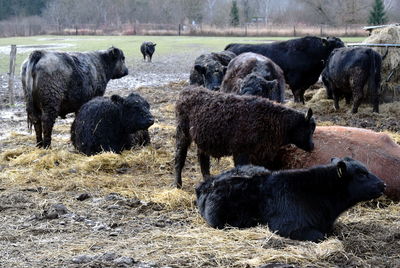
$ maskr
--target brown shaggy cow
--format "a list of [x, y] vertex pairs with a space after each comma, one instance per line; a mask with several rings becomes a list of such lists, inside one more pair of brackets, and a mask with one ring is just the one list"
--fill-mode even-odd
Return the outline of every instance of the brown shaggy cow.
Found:
[[262, 96], [278, 102], [283, 102], [284, 100], [285, 81], [282, 69], [270, 59], [262, 55], [250, 52], [241, 54], [233, 59], [228, 65], [227, 70], [222, 83], [220, 91], [225, 92], [243, 95], [245, 94]]
[[250, 163], [258, 165], [262, 164], [267, 167], [271, 163], [280, 147], [287, 144], [294, 144], [300, 148], [309, 151], [313, 149], [312, 135], [315, 129], [315, 122], [313, 118], [311, 108], [306, 114], [272, 102], [264, 98], [253, 96], [242, 96], [211, 91], [200, 87], [198, 88], [188, 88], [181, 91], [176, 106], [177, 130], [176, 128], [175, 183], [178, 188], [182, 186], [181, 174], [185, 161], [188, 148], [193, 140], [197, 144], [198, 156], [203, 177], [208, 177], [210, 166], [210, 156], [218, 158], [225, 156], [233, 155], [235, 166]]

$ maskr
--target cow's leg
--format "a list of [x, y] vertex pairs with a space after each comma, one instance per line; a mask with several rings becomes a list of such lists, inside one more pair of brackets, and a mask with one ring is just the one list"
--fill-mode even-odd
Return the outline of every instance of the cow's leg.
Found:
[[152, 55], [149, 55], [149, 62], [153, 61], [152, 60]]
[[381, 87], [380, 83], [381, 79], [381, 77], [379, 70], [376, 75], [375, 73], [374, 85], [370, 85], [372, 88], [369, 90], [371, 95], [371, 102], [373, 106], [373, 112], [379, 113], [379, 100]]
[[43, 146], [43, 142], [42, 129], [42, 124], [41, 120], [35, 120], [34, 123], [33, 123], [36, 136], [36, 146], [40, 148]]
[[305, 89], [297, 89], [292, 91], [294, 96], [294, 102], [301, 103], [305, 104], [304, 99], [304, 95]]
[[337, 90], [333, 90], [333, 94], [334, 106], [335, 111], [338, 111], [339, 109], [339, 93], [338, 95]]
[[246, 154], [234, 154], [233, 156], [234, 164], [235, 168], [237, 166], [250, 164], [250, 160], [248, 155]]
[[324, 76], [322, 76], [322, 80], [325, 86], [326, 90], [326, 95], [327, 99], [333, 99], [332, 90], [330, 83], [330, 81]]
[[349, 105], [351, 101], [352, 95], [353, 94], [345, 94], [346, 105]]
[[363, 97], [362, 90], [364, 89], [360, 88], [356, 88], [354, 92], [353, 90], [353, 102], [352, 113], [356, 113], [358, 112], [358, 108], [360, 105], [362, 101]]
[[51, 143], [51, 139], [52, 129], [54, 125], [55, 121], [57, 117], [57, 112], [55, 111], [51, 111], [47, 112], [43, 112], [41, 120], [42, 121], [43, 135], [43, 147], [45, 148], [49, 148]]
[[176, 131], [176, 142], [175, 163], [175, 181], [174, 183], [177, 188], [181, 188], [182, 186], [182, 180], [181, 176], [182, 170], [184, 166], [187, 154], [187, 151], [190, 145], [191, 141], [188, 131], [185, 132], [182, 127], [183, 126], [178, 125]]
[[203, 152], [199, 149], [197, 151], [198, 160], [200, 164], [201, 172], [202, 174], [204, 179], [209, 176], [210, 176], [210, 156], [207, 154]]

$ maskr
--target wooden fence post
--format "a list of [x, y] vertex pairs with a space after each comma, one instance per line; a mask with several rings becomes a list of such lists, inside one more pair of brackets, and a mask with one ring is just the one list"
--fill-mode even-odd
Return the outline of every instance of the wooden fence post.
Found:
[[15, 71], [16, 55], [17, 49], [16, 45], [11, 45], [10, 59], [9, 72], [9, 79], [8, 83], [9, 91], [9, 99], [10, 105], [14, 105], [15, 104], [14, 85], [14, 77]]
[[178, 27], [178, 36], [182, 35], [181, 34], [181, 24], [179, 24]]

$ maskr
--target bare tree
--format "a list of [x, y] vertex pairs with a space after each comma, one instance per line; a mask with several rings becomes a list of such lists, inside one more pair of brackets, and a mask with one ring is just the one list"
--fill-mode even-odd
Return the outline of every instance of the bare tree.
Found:
[[329, 0], [301, 0], [298, 2], [301, 2], [311, 9], [320, 19], [320, 23], [334, 24], [333, 15], [332, 17], [331, 11], [334, 5], [335, 5], [333, 1]]
[[369, 10], [369, 1], [361, 0], [340, 0], [340, 10], [337, 11], [337, 19], [340, 20], [335, 22], [338, 24], [354, 24], [362, 22], [366, 22], [366, 20]]

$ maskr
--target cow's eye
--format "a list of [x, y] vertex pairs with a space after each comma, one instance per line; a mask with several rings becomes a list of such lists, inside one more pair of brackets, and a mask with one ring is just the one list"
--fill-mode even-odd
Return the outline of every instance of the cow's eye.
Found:
[[364, 170], [360, 170], [362, 169], [358, 170], [358, 173], [361, 175], [368, 175], [368, 172]]

